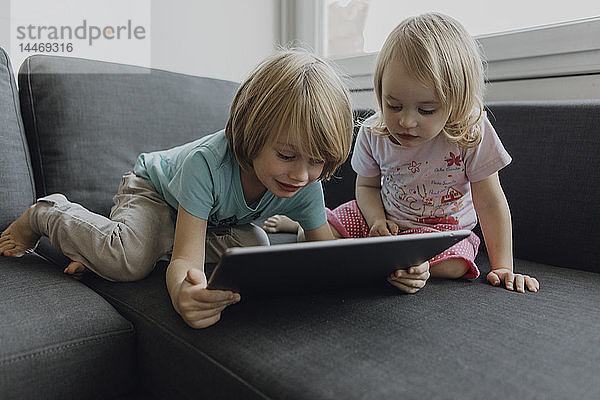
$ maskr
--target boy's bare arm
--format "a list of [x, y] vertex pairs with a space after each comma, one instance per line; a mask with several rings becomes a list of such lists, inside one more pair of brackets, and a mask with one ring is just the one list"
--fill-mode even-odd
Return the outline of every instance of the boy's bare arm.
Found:
[[329, 227], [328, 223], [322, 224], [322, 226], [312, 230], [305, 231], [304, 234], [306, 241], [314, 241], [333, 240], [334, 237]]
[[220, 319], [221, 311], [231, 304], [240, 300], [239, 295], [228, 291], [208, 290], [206, 276], [204, 272], [204, 255], [207, 221], [196, 217], [189, 213], [180, 206], [178, 212], [172, 257], [166, 273], [166, 283], [174, 308], [182, 317], [187, 324], [194, 328], [201, 328], [209, 326], [215, 323]]

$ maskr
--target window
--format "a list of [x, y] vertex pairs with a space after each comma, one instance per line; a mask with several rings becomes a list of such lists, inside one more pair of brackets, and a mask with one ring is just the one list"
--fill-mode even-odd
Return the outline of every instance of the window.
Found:
[[[315, 50], [333, 59], [350, 75], [352, 88], [357, 96], [370, 96], [376, 54], [388, 34], [404, 17], [430, 11], [438, 11], [455, 17], [479, 40], [487, 62], [488, 98], [494, 98], [494, 89], [501, 86], [506, 99], [523, 99], [533, 92], [537, 98], [600, 98], [600, 4], [584, 0], [577, 0], [549, 5], [546, 1], [505, 0], [501, 2], [480, 3], [474, 7], [472, 1], [462, 0], [447, 1], [429, 0], [425, 5], [397, 0], [281, 0], [287, 5], [288, 19], [292, 12], [295, 25], [294, 36], [286, 38], [306, 43]], [[546, 82], [553, 93], [543, 93]], [[514, 90], [522, 92], [513, 96]]]
[[353, 56], [379, 51], [387, 35], [400, 21], [406, 17], [434, 10], [452, 16], [460, 21], [473, 36], [480, 36], [576, 20], [600, 14], [600, 4], [586, 0], [575, 0], [549, 5], [546, 1], [538, 1], [509, 0], [481, 3], [475, 7], [471, 0], [430, 0], [425, 3], [390, 0], [324, 0], [321, 4], [325, 21], [325, 55], [333, 58]]

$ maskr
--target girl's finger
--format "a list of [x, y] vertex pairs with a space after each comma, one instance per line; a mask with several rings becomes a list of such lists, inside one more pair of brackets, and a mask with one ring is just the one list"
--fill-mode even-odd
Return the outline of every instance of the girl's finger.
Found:
[[505, 277], [505, 287], [509, 290], [513, 290], [514, 288], [514, 275], [512, 272], [508, 272]]
[[389, 284], [390, 283], [397, 288], [406, 293], [415, 293], [421, 288], [411, 287], [406, 285], [402, 283], [392, 279], [388, 279]]
[[515, 281], [516, 291], [520, 293], [524, 293], [525, 291], [525, 289], [524, 284], [525, 286], [524, 280], [525, 282], [524, 276], [520, 274], [516, 274], [515, 277]]
[[538, 281], [534, 278], [527, 276], [525, 276], [525, 279], [526, 285], [529, 291], [533, 292], [537, 292], [538, 288], [539, 290], [539, 285]]
[[488, 273], [487, 278], [488, 282], [494, 286], [496, 286], [500, 285], [501, 281], [497, 274], [495, 272], [491, 271], [492, 272]]

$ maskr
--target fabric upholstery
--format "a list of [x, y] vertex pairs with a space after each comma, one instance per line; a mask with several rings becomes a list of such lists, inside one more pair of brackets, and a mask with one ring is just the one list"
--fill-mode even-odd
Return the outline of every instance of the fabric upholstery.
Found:
[[[351, 165], [351, 156], [349, 156], [346, 160], [336, 171], [333, 177], [329, 180], [323, 182], [323, 186], [325, 198], [326, 206], [332, 210], [338, 206], [346, 202], [355, 198], [355, 186], [356, 174]], [[362, 122], [373, 114], [374, 110], [364, 109], [354, 110], [354, 118], [355, 122], [354, 133], [354, 139]], [[353, 141], [351, 154], [354, 146], [354, 140]]]
[[506, 148], [513, 158], [513, 163], [500, 172], [500, 178], [512, 211], [515, 256], [548, 264], [600, 272], [600, 247], [597, 243], [600, 236], [600, 209], [596, 206], [600, 195], [600, 140], [600, 99], [591, 101], [518, 102], [489, 104], [489, 117]]
[[84, 285], [58, 271], [40, 257], [33, 254], [16, 259], [0, 256], [0, 399], [21, 399], [112, 398], [132, 391], [135, 380], [135, 334], [132, 324], [117, 313], [113, 307]]
[[229, 104], [237, 87], [236, 83], [123, 65], [80, 59], [41, 55], [28, 58], [20, 68], [19, 77], [20, 97], [28, 139], [32, 149], [32, 162], [35, 174], [38, 197], [56, 192], [64, 193], [71, 201], [80, 203], [90, 210], [104, 215], [108, 214], [122, 175], [133, 168], [136, 157], [142, 152], [170, 148], [224, 128], [227, 118]]
[[9, 58], [5, 51], [0, 47], [0, 231], [2, 231], [28, 207], [32, 204], [35, 198], [33, 178], [20, 112], [18, 93]]
[[[136, 284], [113, 284], [88, 273], [83, 280], [111, 302], [138, 327], [140, 348], [141, 385], [160, 398], [198, 398], [204, 395], [212, 398], [343, 399], [453, 398], [472, 399], [539, 398], [597, 398], [600, 394], [600, 383], [597, 364], [600, 359], [598, 293], [600, 274], [548, 266], [517, 259], [517, 270], [537, 277], [543, 283], [539, 293], [520, 294], [489, 286], [483, 276], [474, 281], [430, 280], [424, 289], [414, 295], [403, 295], [385, 282], [353, 293], [335, 292], [320, 295], [291, 297], [268, 301], [240, 302], [224, 311], [220, 322], [208, 329], [199, 330], [189, 329], [172, 308], [164, 282], [164, 263], [148, 278]], [[483, 271], [490, 269], [487, 259], [484, 254], [476, 260]]]

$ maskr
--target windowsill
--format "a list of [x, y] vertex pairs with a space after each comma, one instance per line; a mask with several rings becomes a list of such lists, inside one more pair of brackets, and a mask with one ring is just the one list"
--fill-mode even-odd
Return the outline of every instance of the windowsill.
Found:
[[[518, 84], [530, 84], [532, 88], [537, 84], [550, 83], [551, 91], [550, 97], [561, 96], [568, 98], [599, 98], [600, 94], [597, 90], [590, 92], [590, 81], [596, 89], [600, 78], [600, 16], [565, 23], [478, 37], [487, 61], [488, 99], [493, 94], [494, 88], [509, 87], [505, 82], [522, 81]], [[352, 57], [339, 58], [334, 60], [350, 78], [349, 85], [360, 104], [369, 104], [373, 89], [373, 74], [377, 53], [371, 53]], [[558, 78], [568, 77], [569, 84], [556, 83]], [[545, 96], [543, 91], [537, 90], [540, 96]]]

